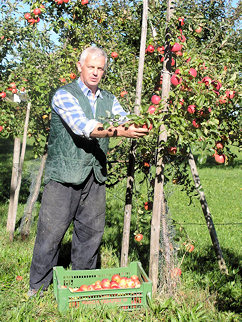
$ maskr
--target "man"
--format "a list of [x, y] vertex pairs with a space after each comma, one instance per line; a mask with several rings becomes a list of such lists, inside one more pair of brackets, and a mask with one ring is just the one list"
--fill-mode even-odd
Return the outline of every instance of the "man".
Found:
[[124, 121], [126, 113], [112, 94], [99, 88], [98, 85], [105, 71], [107, 63], [107, 55], [103, 50], [97, 47], [90, 47], [84, 50], [77, 65], [81, 77], [72, 83], [61, 87], [55, 94], [52, 101], [52, 113], [50, 135], [48, 145], [48, 155], [45, 172], [45, 184], [40, 211], [36, 238], [30, 272], [30, 285], [29, 296], [35, 295], [40, 288], [47, 289], [52, 279], [52, 270], [57, 263], [60, 246], [63, 237], [71, 222], [74, 223], [71, 254], [72, 269], [96, 269], [98, 251], [103, 233], [105, 221], [105, 203], [106, 157], [109, 137], [116, 136], [131, 138], [138, 138], [148, 134], [148, 129], [138, 128], [131, 123], [128, 127], [121, 123], [118, 127], [111, 126], [107, 129], [103, 129], [104, 118], [118, 113]]

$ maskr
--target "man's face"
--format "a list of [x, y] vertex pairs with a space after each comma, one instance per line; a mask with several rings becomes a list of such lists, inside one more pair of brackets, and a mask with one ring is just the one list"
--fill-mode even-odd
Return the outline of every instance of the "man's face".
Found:
[[78, 61], [77, 66], [80, 73], [80, 77], [83, 83], [94, 92], [95, 92], [102, 77], [104, 73], [105, 67], [105, 57], [103, 56], [97, 56], [94, 54], [89, 54], [85, 60], [82, 66], [81, 65]]

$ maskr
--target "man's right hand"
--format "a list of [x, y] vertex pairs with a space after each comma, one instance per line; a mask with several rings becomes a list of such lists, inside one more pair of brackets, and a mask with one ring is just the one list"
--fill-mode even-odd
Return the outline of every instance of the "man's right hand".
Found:
[[105, 129], [104, 129], [102, 124], [100, 123], [99, 122], [90, 135], [90, 137], [94, 138], [109, 137], [118, 137], [137, 138], [142, 137], [148, 134], [149, 130], [146, 128], [141, 127], [137, 127], [135, 124], [131, 124], [127, 127], [127, 123], [117, 126], [119, 127], [110, 126], [109, 128]]

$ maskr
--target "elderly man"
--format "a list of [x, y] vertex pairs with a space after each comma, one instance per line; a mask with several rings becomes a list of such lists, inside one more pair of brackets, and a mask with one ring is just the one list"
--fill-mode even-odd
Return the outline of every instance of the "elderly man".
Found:
[[106, 68], [107, 62], [107, 55], [103, 50], [97, 47], [89, 47], [83, 51], [77, 64], [80, 75], [79, 79], [58, 89], [52, 99], [52, 114], [49, 140], [48, 145], [48, 155], [45, 172], [45, 184], [40, 211], [36, 238], [30, 272], [30, 283], [29, 296], [34, 296], [40, 288], [47, 289], [52, 279], [52, 271], [57, 262], [61, 242], [65, 233], [72, 221], [74, 225], [71, 254], [72, 269], [96, 269], [98, 251], [103, 233], [105, 221], [105, 181], [107, 177], [106, 168], [106, 155], [108, 148], [109, 137], [115, 136], [131, 138], [138, 138], [148, 134], [148, 129], [138, 128], [133, 124], [125, 125], [121, 123], [118, 127], [111, 126], [107, 129], [103, 129], [104, 118], [117, 114], [121, 115], [121, 119], [125, 120], [126, 113], [112, 94], [98, 87]]

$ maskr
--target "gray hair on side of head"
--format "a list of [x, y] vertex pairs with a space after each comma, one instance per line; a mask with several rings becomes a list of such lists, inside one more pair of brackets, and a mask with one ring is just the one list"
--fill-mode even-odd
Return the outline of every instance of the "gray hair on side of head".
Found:
[[106, 52], [102, 49], [96, 46], [91, 46], [83, 50], [83, 51], [80, 56], [79, 63], [80, 61], [81, 67], [83, 65], [86, 58], [87, 58], [88, 54], [92, 54], [92, 55], [97, 57], [102, 56], [105, 58], [105, 70], [107, 66], [107, 56]]

